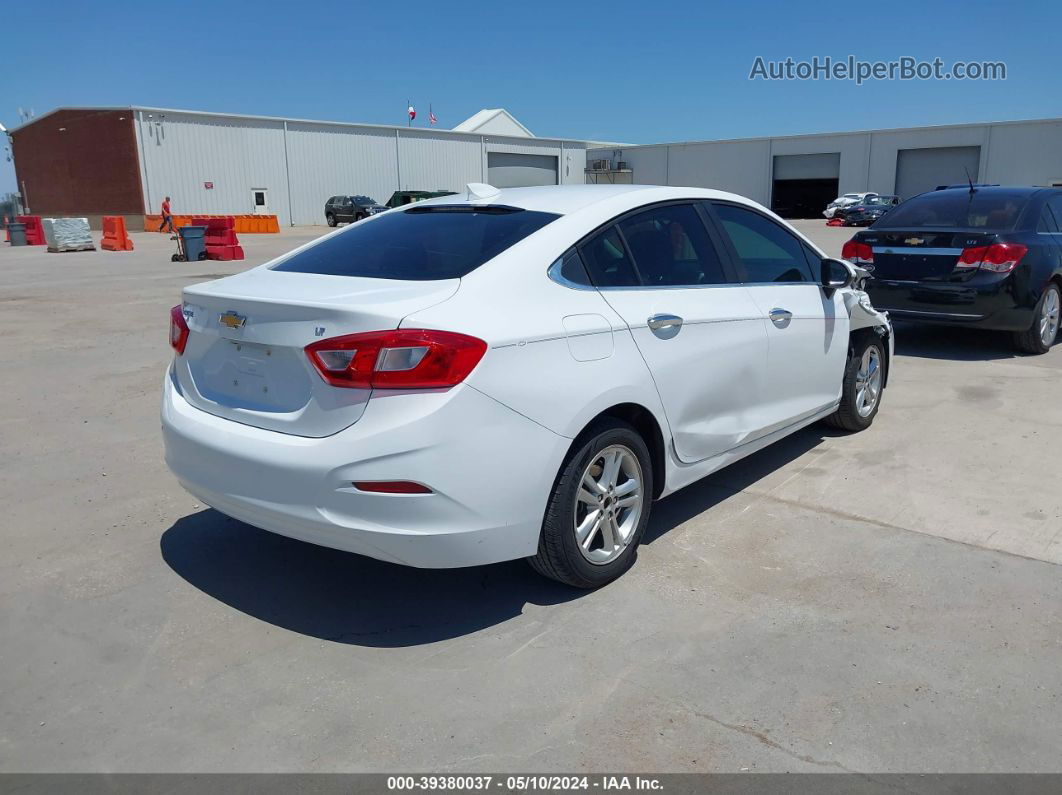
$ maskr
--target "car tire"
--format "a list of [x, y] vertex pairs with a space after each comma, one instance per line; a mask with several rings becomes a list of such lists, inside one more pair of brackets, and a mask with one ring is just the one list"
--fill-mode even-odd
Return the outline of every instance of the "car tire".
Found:
[[326, 222], [329, 227], [336, 227], [337, 223], [335, 216], [331, 213], [326, 213]]
[[588, 589], [598, 588], [619, 577], [632, 566], [649, 518], [653, 492], [653, 474], [650, 453], [641, 435], [627, 423], [610, 418], [595, 422], [576, 440], [557, 477], [547, 506], [536, 555], [527, 559], [533, 569], [542, 575], [577, 588]]
[[872, 424], [880, 406], [885, 376], [885, 352], [883, 340], [875, 336], [856, 343], [846, 364], [843, 379], [841, 400], [838, 409], [824, 420], [831, 426], [851, 432], [863, 431]]
[[1058, 334], [1060, 311], [1062, 304], [1062, 293], [1054, 281], [1047, 285], [1037, 304], [1033, 320], [1028, 330], [1014, 334], [1015, 347], [1021, 352], [1037, 355], [1049, 352]]

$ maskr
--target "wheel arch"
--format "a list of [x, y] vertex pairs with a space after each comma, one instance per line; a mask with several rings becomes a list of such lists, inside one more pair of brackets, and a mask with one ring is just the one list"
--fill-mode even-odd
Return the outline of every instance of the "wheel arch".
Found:
[[848, 354], [849, 358], [855, 355], [858, 345], [870, 340], [878, 340], [882, 342], [882, 348], [884, 364], [884, 370], [882, 378], [882, 389], [887, 386], [891, 368], [890, 351], [888, 340], [889, 331], [884, 326], [868, 326], [851, 330], [849, 337], [849, 349]]
[[582, 444], [584, 436], [593, 425], [602, 419], [613, 418], [625, 422], [635, 428], [643, 438], [650, 453], [653, 478], [653, 499], [658, 498], [663, 491], [666, 475], [666, 447], [662, 428], [654, 413], [646, 407], [638, 403], [626, 402], [613, 405], [601, 411], [589, 420], [573, 441], [568, 454]]

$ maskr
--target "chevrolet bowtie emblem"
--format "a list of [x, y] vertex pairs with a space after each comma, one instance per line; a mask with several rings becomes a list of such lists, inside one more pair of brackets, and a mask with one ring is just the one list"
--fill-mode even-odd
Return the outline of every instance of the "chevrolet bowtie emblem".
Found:
[[218, 323], [231, 329], [235, 329], [242, 328], [246, 321], [246, 317], [237, 313], [234, 311], [229, 311], [220, 315], [218, 319]]
[[923, 238], [916, 237], [912, 237], [904, 240], [905, 243], [909, 245], [916, 246], [923, 244], [925, 242]]

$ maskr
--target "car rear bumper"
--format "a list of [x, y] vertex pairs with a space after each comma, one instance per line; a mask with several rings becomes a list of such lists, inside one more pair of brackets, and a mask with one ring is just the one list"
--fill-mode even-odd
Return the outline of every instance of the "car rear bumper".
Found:
[[1021, 331], [1030, 327], [1034, 313], [1033, 306], [1024, 306], [1015, 298], [1010, 281], [1007, 277], [990, 276], [983, 278], [979, 275], [967, 282], [915, 281], [898, 281], [871, 279], [865, 287], [875, 308], [887, 310], [892, 318], [923, 322], [953, 325], [974, 325], [989, 329]]
[[[256, 428], [209, 414], [187, 403], [168, 373], [164, 385], [162, 420], [166, 463], [187, 490], [208, 505], [233, 518], [282, 535], [391, 562], [426, 568], [448, 568], [497, 562], [535, 555], [543, 515], [552, 484], [570, 442], [464, 384], [446, 391], [396, 394], [373, 398], [360, 421], [339, 433], [323, 438], [309, 438]], [[381, 494], [358, 491], [352, 481], [409, 480], [430, 486], [432, 494]]]

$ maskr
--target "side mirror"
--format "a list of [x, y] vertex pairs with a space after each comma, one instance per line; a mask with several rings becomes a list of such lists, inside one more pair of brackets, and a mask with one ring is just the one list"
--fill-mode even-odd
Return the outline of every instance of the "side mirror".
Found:
[[854, 286], [857, 278], [857, 274], [852, 266], [844, 260], [826, 258], [821, 261], [821, 285], [830, 295], [833, 290]]

